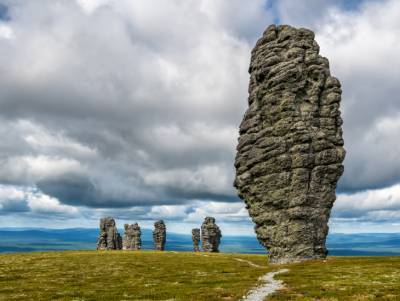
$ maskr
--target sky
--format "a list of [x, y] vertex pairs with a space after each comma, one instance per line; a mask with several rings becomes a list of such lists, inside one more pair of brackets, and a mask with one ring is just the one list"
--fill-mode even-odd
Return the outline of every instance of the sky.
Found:
[[248, 68], [251, 50], [266, 27], [272, 23], [287, 24], [314, 30], [323, 55], [329, 58], [331, 71], [342, 83], [342, 111], [346, 156], [344, 174], [338, 183], [337, 197], [330, 222], [330, 232], [400, 232], [400, 38], [400, 1], [394, 0], [304, 0], [169, 0], [0, 0], [0, 223], [0, 227], [46, 227], [51, 228], [98, 227], [98, 218], [109, 215], [116, 218], [119, 229], [126, 222], [139, 222], [142, 227], [150, 229], [156, 219], [165, 219], [169, 231], [187, 233], [194, 227], [198, 227], [206, 216], [214, 216], [225, 234], [253, 235], [253, 227], [243, 203], [232, 186], [234, 175], [233, 165], [239, 125], [247, 105]]

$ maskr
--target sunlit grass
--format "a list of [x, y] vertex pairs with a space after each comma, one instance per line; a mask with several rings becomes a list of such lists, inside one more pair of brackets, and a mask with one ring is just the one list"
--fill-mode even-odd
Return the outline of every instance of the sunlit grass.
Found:
[[[213, 254], [195, 253], [159, 252], [145, 251], [138, 252], [126, 251], [108, 251], [104, 252], [90, 251], [67, 251], [65, 252], [55, 252], [0, 255], [0, 300], [179, 300], [237, 300], [251, 288], [260, 276], [268, 271], [266, 255]], [[248, 263], [238, 261], [234, 258], [239, 258], [253, 262], [261, 267], [252, 267]]]
[[259, 277], [269, 271], [286, 267], [291, 271], [286, 274], [282, 274], [276, 277], [284, 280], [286, 288], [267, 300], [307, 300], [332, 301], [353, 300], [357, 301], [376, 300], [400, 300], [400, 257], [331, 257], [326, 261], [317, 261], [281, 266], [267, 267], [267, 255], [189, 253], [142, 251], [138, 252], [126, 251], [66, 251], [64, 252], [50, 252], [0, 255], [0, 300], [100, 300], [200, 300], [238, 300], [256, 284]]
[[317, 261], [291, 265], [286, 266], [290, 269], [290, 273], [282, 274], [276, 277], [285, 281], [286, 288], [282, 291], [270, 298], [269, 300], [288, 300], [309, 301], [313, 300], [326, 301], [356, 301], [385, 300], [400, 301], [400, 257], [331, 257], [324, 261]]

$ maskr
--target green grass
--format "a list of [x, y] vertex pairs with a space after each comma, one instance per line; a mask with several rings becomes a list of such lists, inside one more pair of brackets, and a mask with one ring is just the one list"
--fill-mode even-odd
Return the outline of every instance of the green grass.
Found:
[[289, 265], [285, 266], [290, 269], [289, 273], [276, 276], [284, 281], [286, 288], [268, 299], [272, 301], [290, 300], [305, 301], [317, 300], [320, 301], [359, 301], [382, 300], [400, 301], [400, 257], [330, 257], [325, 261], [316, 261]]
[[[125, 251], [66, 251], [64, 252], [52, 252], [0, 255], [0, 300], [77, 300], [81, 301], [96, 300], [206, 300], [238, 300], [256, 282], [257, 278], [268, 271], [266, 256], [255, 255], [221, 254], [187, 253], [143, 251], [139, 252]], [[250, 260], [264, 268], [255, 268], [246, 263], [235, 260], [235, 258]]]
[[[354, 301], [377, 300], [400, 300], [400, 257], [331, 257], [326, 261], [317, 261], [281, 266], [268, 267], [266, 255], [184, 253], [144, 251], [137, 252], [121, 251], [67, 251], [57, 252], [6, 254], [0, 255], [0, 300], [74, 300], [78, 301], [101, 300], [178, 300], [185, 301], [239, 300], [257, 281], [260, 276], [272, 270], [286, 267], [290, 269], [289, 273], [276, 276], [285, 282], [285, 289], [274, 295], [268, 300], [302, 300], [335, 301], [350, 300]], [[237, 258], [250, 261], [261, 267], [254, 267], [245, 262], [238, 261]]]

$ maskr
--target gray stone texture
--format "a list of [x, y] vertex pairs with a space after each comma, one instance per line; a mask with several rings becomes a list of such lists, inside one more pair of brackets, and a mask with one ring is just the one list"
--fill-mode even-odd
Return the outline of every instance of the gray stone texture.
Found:
[[302, 28], [298, 29], [285, 25], [271, 25], [265, 31], [253, 50], [249, 69], [250, 77], [248, 107], [241, 124], [235, 164], [236, 170], [236, 178], [234, 184], [238, 191], [238, 195], [244, 200], [253, 221], [258, 239], [268, 250], [271, 263], [286, 263], [327, 257], [325, 242], [328, 231], [328, 221], [335, 198], [335, 190], [337, 182], [343, 172], [343, 162], [345, 155], [343, 144], [339, 105], [341, 100], [341, 86], [338, 79], [330, 75], [328, 59], [319, 55], [319, 48], [312, 31]]
[[97, 250], [117, 250], [122, 249], [122, 239], [119, 233], [118, 232], [114, 219], [110, 217], [100, 218], [100, 232], [97, 243]]
[[196, 228], [192, 229], [192, 235], [193, 247], [193, 251], [195, 252], [199, 252], [200, 250], [199, 246], [200, 242], [200, 229]]
[[155, 250], [163, 251], [165, 249], [166, 237], [166, 228], [165, 224], [163, 220], [160, 220], [156, 222], [155, 221], [154, 226], [153, 236], [154, 246]]
[[206, 217], [201, 227], [201, 234], [202, 250], [205, 252], [219, 252], [219, 247], [221, 236], [222, 238], [221, 232], [219, 228], [215, 223], [215, 218], [211, 217]]
[[141, 230], [137, 222], [135, 224], [128, 225], [130, 224], [125, 224], [124, 227], [125, 231], [123, 241], [123, 249], [126, 250], [140, 250], [141, 248]]

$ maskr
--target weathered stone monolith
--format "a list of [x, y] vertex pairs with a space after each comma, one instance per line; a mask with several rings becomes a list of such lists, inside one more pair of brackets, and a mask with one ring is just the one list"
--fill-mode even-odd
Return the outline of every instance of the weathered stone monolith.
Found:
[[206, 217], [201, 227], [201, 232], [202, 250], [205, 252], [219, 252], [220, 237], [221, 238], [222, 237], [221, 232], [219, 228], [215, 223], [215, 218], [211, 217]]
[[156, 250], [158, 250], [162, 251], [165, 249], [166, 237], [166, 228], [165, 224], [163, 220], [160, 220], [154, 223], [154, 225], [153, 238], [155, 251]]
[[136, 224], [130, 224], [132, 225], [126, 224], [124, 225], [125, 231], [123, 241], [123, 249], [126, 250], [140, 250], [141, 248], [141, 231], [139, 226], [138, 223], [134, 223]]
[[327, 257], [325, 242], [328, 231], [328, 221], [335, 198], [335, 190], [337, 182], [343, 172], [342, 162], [345, 156], [341, 129], [342, 121], [339, 108], [341, 97], [341, 86], [339, 80], [330, 75], [328, 59], [319, 55], [319, 48], [312, 31], [302, 28], [298, 29], [285, 25], [271, 25], [266, 30], [253, 49], [249, 71], [250, 76], [248, 108], [241, 124], [235, 164], [236, 170], [235, 186], [239, 195], [245, 202], [255, 226], [255, 230], [259, 241], [268, 249], [270, 263], [286, 263]]
[[115, 220], [110, 217], [100, 218], [100, 232], [97, 243], [97, 249], [100, 250], [117, 250], [122, 248], [122, 239], [116, 227]]
[[200, 240], [200, 229], [196, 228], [192, 229], [192, 235], [193, 247], [193, 251], [195, 252], [199, 252], [200, 250], [199, 246]]

